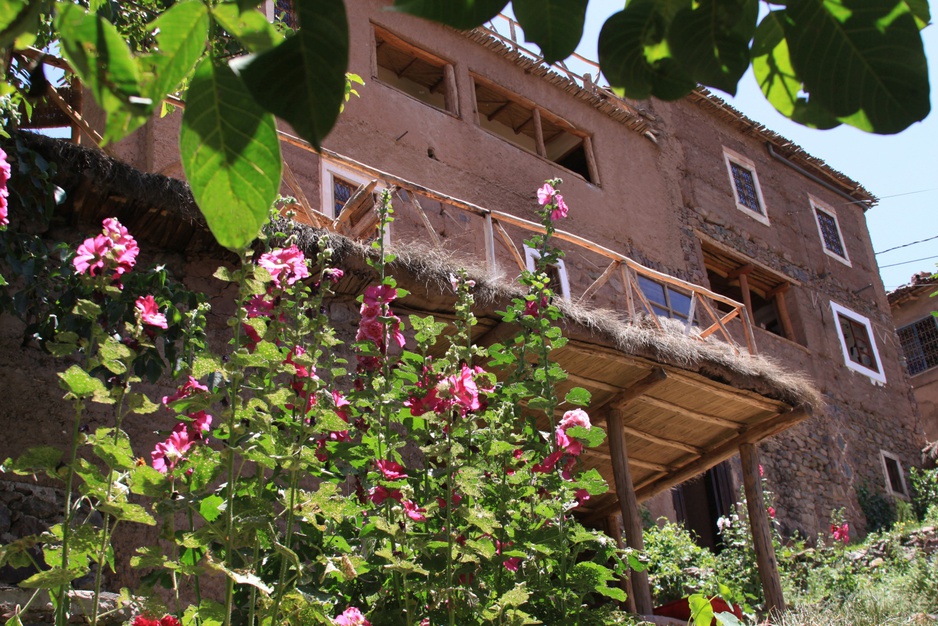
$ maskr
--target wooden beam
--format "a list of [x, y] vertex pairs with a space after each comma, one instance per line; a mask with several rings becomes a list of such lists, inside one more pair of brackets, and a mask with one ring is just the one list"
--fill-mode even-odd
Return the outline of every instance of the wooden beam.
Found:
[[493, 223], [493, 219], [491, 214], [484, 215], [484, 232], [485, 254], [486, 266], [489, 272], [493, 274], [497, 273], [497, 261], [495, 253], [495, 244]]
[[711, 424], [736, 431], [745, 427], [745, 425], [717, 416], [704, 413], [647, 395], [641, 398], [642, 402], [667, 410], [673, 411], [697, 421]]
[[700, 338], [704, 338], [714, 331], [714, 325], [720, 330], [727, 342], [739, 354], [738, 346], [729, 333], [724, 322], [736, 316], [739, 312], [738, 308], [735, 309], [721, 319], [710, 304], [706, 299], [702, 299], [701, 304], [714, 321], [714, 324], [700, 334]]
[[[630, 456], [629, 463], [634, 466], [659, 472], [666, 473], [675, 469], [664, 465]], [[608, 455], [597, 449], [583, 448], [582, 457], [605, 461], [609, 459]]]
[[546, 157], [547, 155], [546, 147], [544, 142], [542, 121], [540, 111], [536, 106], [533, 110], [532, 117], [534, 122], [536, 151], [539, 156]]
[[751, 263], [747, 263], [735, 269], [734, 269], [727, 273], [727, 277], [730, 281], [738, 278], [742, 276], [746, 276], [752, 272], [756, 267]]
[[[642, 522], [629, 468], [625, 435], [623, 426], [625, 410], [620, 408], [613, 408], [608, 412], [609, 438], [610, 454], [612, 463], [616, 493], [619, 501], [625, 533], [626, 542], [630, 548], [640, 551], [644, 550]], [[654, 608], [651, 595], [647, 572], [632, 571], [630, 576], [634, 595], [636, 611], [642, 615], [651, 615]]]
[[678, 449], [700, 456], [701, 456], [707, 451], [703, 448], [672, 439], [658, 436], [627, 426], [623, 426], [624, 431], [628, 434], [655, 444]]
[[445, 107], [447, 111], [457, 116], [459, 115], [459, 106], [457, 86], [455, 73], [453, 65], [447, 63], [444, 67], [444, 79], [446, 88], [444, 98]]
[[779, 413], [788, 411], [788, 405], [780, 401], [768, 399], [753, 392], [724, 387], [712, 381], [702, 380], [685, 375], [672, 375], [676, 381], [731, 401], [743, 403], [774, 413]]
[[668, 376], [664, 369], [659, 367], [651, 370], [648, 374], [602, 404], [614, 409], [625, 409], [630, 404], [667, 380]]
[[743, 304], [745, 305], [747, 314], [751, 324], [755, 324], [754, 314], [752, 307], [751, 291], [750, 291], [748, 279], [748, 272], [739, 273], [738, 277], [743, 299]]
[[587, 288], [579, 299], [578, 304], [588, 301], [608, 280], [617, 268], [621, 265], [621, 261], [613, 260], [602, 274]]
[[594, 185], [601, 186], [598, 164], [595, 158], [592, 145], [592, 141], [590, 136], [584, 136], [583, 139], [584, 147], [590, 178], [590, 182]]
[[525, 260], [512, 241], [510, 237], [500, 222], [496, 221], [493, 222], [495, 229], [519, 266], [519, 270], [522, 272], [527, 269]]
[[641, 487], [635, 492], [640, 502], [694, 477], [702, 473], [711, 467], [737, 454], [740, 446], [746, 443], [756, 443], [804, 420], [810, 415], [806, 408], [799, 408], [783, 414], [773, 416], [748, 429], [744, 432], [710, 450], [702, 457], [685, 465], [679, 470]]
[[113, 158], [117, 158], [111, 149], [107, 146], [103, 145], [104, 141], [102, 136], [94, 129], [90, 125], [78, 112], [74, 111], [50, 83], [47, 87], [46, 96], [50, 98], [57, 107], [61, 110], [84, 132], [93, 139], [97, 148], [101, 150]]
[[401, 194], [406, 194], [410, 204], [417, 213], [427, 232], [434, 245], [438, 247], [441, 246], [441, 241], [439, 236], [419, 202], [415, 194], [407, 192], [406, 190], [400, 189], [397, 193], [398, 197], [403, 200]]
[[772, 538], [769, 518], [766, 511], [759, 469], [759, 456], [755, 443], [744, 443], [739, 448], [750, 525], [756, 557], [768, 613], [780, 614], [786, 610]]
[[622, 387], [598, 380], [574, 374], [568, 372], [567, 376], [567, 380], [582, 386], [591, 387], [605, 391], [617, 393], [624, 391]]
[[787, 291], [788, 283], [784, 284], [785, 289], [777, 289], [773, 290], [776, 309], [785, 337], [791, 341], [795, 341], [795, 335], [792, 323], [788, 309], [785, 295]]

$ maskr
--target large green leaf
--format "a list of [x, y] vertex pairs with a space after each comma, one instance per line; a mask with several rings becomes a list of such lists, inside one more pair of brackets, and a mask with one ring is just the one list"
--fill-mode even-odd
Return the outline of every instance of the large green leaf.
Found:
[[697, 85], [689, 74], [673, 57], [667, 39], [668, 30], [675, 13], [690, 3], [682, 0], [632, 0], [623, 11], [615, 14], [608, 19], [601, 30], [598, 49], [600, 62], [604, 74], [612, 86], [622, 89], [626, 97], [644, 99], [652, 95], [664, 100], [676, 100], [690, 92]]
[[927, 64], [917, 24], [909, 6], [900, 0], [788, 0], [783, 23], [792, 63], [811, 99], [842, 121], [867, 131], [886, 134], [899, 132], [927, 115], [930, 109]]
[[153, 81], [147, 89], [154, 100], [161, 101], [167, 94], [175, 92], [180, 82], [187, 77], [204, 52], [208, 35], [209, 21], [208, 10], [202, 2], [193, 1], [176, 4], [147, 26], [150, 31], [157, 33], [158, 51], [146, 58], [153, 74]]
[[440, 22], [459, 29], [470, 29], [481, 25], [495, 17], [508, 4], [508, 0], [395, 0], [394, 9], [430, 20]]
[[801, 95], [803, 85], [791, 64], [787, 41], [784, 35], [781, 12], [775, 11], [767, 14], [756, 30], [752, 51], [752, 64], [754, 75], [766, 99], [783, 115], [811, 128], [828, 129], [838, 126], [840, 122], [828, 112], [817, 105], [815, 100], [808, 100]]
[[269, 209], [279, 190], [282, 162], [274, 118], [255, 103], [241, 81], [229, 67], [215, 65], [207, 58], [200, 63], [191, 81], [180, 136], [180, 148], [183, 166], [194, 196], [211, 230], [221, 245], [234, 250], [242, 248], [252, 241], [267, 218]]
[[220, 4], [212, 9], [212, 16], [225, 30], [236, 38], [251, 52], [261, 52], [273, 47], [283, 40], [283, 36], [266, 18], [261, 12], [254, 10], [241, 11], [237, 5], [229, 2]]
[[60, 36], [60, 50], [75, 70], [84, 85], [90, 90], [97, 101], [108, 114], [104, 136], [106, 142], [119, 140], [143, 124], [155, 106], [153, 101], [142, 94], [141, 78], [137, 63], [125, 41], [111, 23], [95, 14], [88, 13], [81, 6], [68, 2], [58, 2], [56, 8], [55, 27]]
[[332, 0], [307, 0], [296, 5], [300, 28], [297, 33], [273, 48], [256, 56], [240, 69], [245, 84], [257, 102], [267, 110], [290, 123], [303, 138], [318, 148], [334, 124], [344, 101], [346, 81], [345, 73], [348, 62], [348, 26], [343, 2]]
[[582, 36], [586, 10], [589, 0], [514, 0], [512, 4], [513, 10], [524, 31], [526, 40], [536, 43], [540, 48], [545, 61], [551, 63], [564, 59], [574, 52]]
[[917, 26], [920, 30], [930, 23], [930, 8], [929, 10], [928, 0], [904, 0], [915, 18]]
[[0, 48], [5, 48], [15, 41], [19, 36], [29, 32], [38, 26], [40, 15], [47, 7], [48, 2], [44, 2], [36, 0], [0, 0]]
[[714, 87], [735, 95], [738, 82], [749, 66], [749, 43], [755, 30], [758, 13], [758, 0], [700, 0], [678, 12], [670, 26], [668, 42], [676, 60], [686, 68], [694, 80], [702, 84]]

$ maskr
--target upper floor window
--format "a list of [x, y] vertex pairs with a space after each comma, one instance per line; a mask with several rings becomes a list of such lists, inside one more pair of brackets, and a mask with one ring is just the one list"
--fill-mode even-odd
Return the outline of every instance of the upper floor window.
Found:
[[600, 185], [592, 149], [591, 139], [560, 118], [551, 114], [516, 94], [511, 93], [479, 77], [473, 77], [479, 122], [482, 127], [515, 145], [549, 160], [579, 175], [589, 182]]
[[832, 301], [831, 306], [833, 312], [846, 366], [867, 376], [874, 380], [882, 383], [886, 382], [877, 348], [873, 331], [869, 319]]
[[296, 30], [298, 26], [298, 21], [296, 11], [294, 5], [293, 0], [275, 0], [269, 3], [268, 15], [268, 19], [274, 22], [278, 22], [292, 30]]
[[650, 305], [657, 315], [674, 319], [678, 319], [686, 322], [691, 314], [690, 308], [691, 304], [691, 297], [669, 285], [662, 284], [643, 275], [639, 274], [637, 278], [640, 289]]
[[724, 158], [731, 184], [737, 208], [745, 212], [752, 217], [765, 224], [770, 225], [755, 166], [752, 161], [733, 151], [724, 147]]
[[[546, 272], [549, 280], [548, 286], [554, 293], [568, 299], [570, 298], [570, 290], [568, 277], [563, 260], [559, 259], [556, 263], [548, 265]], [[540, 253], [536, 250], [524, 245], [525, 261], [527, 271], [534, 272], [536, 268], [537, 260], [540, 259]]]
[[828, 255], [847, 265], [851, 265], [835, 211], [830, 207], [822, 203], [814, 197], [810, 197], [810, 201], [814, 214], [824, 252]]
[[[332, 220], [338, 220], [341, 232], [354, 238], [369, 238], [377, 231], [377, 214], [373, 209], [378, 197], [378, 193], [383, 187], [380, 183], [356, 172], [341, 167], [322, 158], [321, 163], [321, 199], [322, 213]], [[386, 231], [386, 242], [389, 243], [390, 226]]]
[[909, 374], [915, 375], [938, 366], [938, 318], [930, 315], [904, 327], [897, 329], [900, 344], [904, 354]]
[[375, 25], [376, 79], [420, 101], [442, 110], [457, 114], [457, 103], [455, 77], [452, 65], [408, 43], [391, 33]]

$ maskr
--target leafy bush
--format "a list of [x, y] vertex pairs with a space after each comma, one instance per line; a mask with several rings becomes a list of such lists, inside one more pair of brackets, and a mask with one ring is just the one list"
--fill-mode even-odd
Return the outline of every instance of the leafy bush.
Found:
[[881, 493], [872, 491], [866, 484], [862, 484], [856, 489], [859, 504], [866, 520], [866, 529], [868, 533], [872, 533], [891, 530], [897, 519], [895, 505]]
[[931, 520], [938, 521], [938, 468], [923, 470], [912, 466], [910, 473], [910, 479], [912, 495], [912, 506], [915, 514], [919, 521]]
[[689, 594], [698, 592], [711, 593], [715, 591], [716, 586], [713, 579], [716, 562], [713, 553], [706, 548], [698, 546], [691, 532], [680, 525], [669, 522], [666, 518], [660, 518], [657, 525], [653, 525], [644, 532], [645, 552], [649, 561], [647, 570], [655, 603], [659, 605], [679, 599]]

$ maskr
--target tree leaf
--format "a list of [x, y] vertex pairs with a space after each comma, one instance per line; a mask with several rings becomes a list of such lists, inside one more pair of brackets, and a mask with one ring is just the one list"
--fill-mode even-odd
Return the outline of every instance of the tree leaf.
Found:
[[696, 85], [692, 78], [673, 58], [667, 40], [667, 33], [673, 15], [683, 2], [678, 3], [665, 0], [632, 0], [623, 11], [615, 14], [608, 19], [601, 30], [598, 49], [600, 62], [604, 74], [612, 86], [620, 88], [627, 98], [645, 99], [652, 95], [665, 100], [676, 100], [688, 94]]
[[252, 10], [241, 11], [235, 3], [222, 3], [212, 9], [212, 17], [229, 33], [240, 41], [249, 52], [261, 52], [271, 48], [283, 41], [283, 36], [266, 18], [261, 12]]
[[582, 36], [588, 0], [514, 0], [511, 6], [524, 31], [526, 41], [537, 43], [540, 48], [545, 62], [552, 63], [566, 58], [574, 52]]
[[127, 502], [112, 501], [107, 503], [101, 502], [97, 507], [99, 511], [110, 515], [119, 520], [139, 523], [152, 526], [156, 525], [155, 519], [140, 505]]
[[59, 372], [60, 385], [69, 392], [66, 396], [68, 398], [83, 398], [95, 395], [95, 393], [104, 390], [104, 386], [103, 382], [87, 373], [79, 365], [73, 365], [64, 372]]
[[276, 46], [248, 60], [240, 69], [242, 79], [255, 100], [268, 111], [287, 121], [305, 139], [318, 148], [334, 124], [344, 101], [349, 40], [344, 3], [333, 0], [308, 0], [296, 6], [300, 27], [297, 33]]
[[710, 626], [714, 616], [712, 606], [709, 599], [702, 594], [693, 594], [688, 597], [689, 606], [691, 610], [691, 618], [695, 626]]
[[579, 406], [588, 406], [591, 399], [591, 395], [589, 391], [581, 387], [574, 387], [565, 395], [565, 402]]
[[840, 125], [839, 121], [828, 112], [817, 105], [815, 100], [808, 100], [801, 95], [803, 84], [792, 66], [782, 23], [783, 16], [778, 10], [767, 14], [756, 30], [752, 51], [752, 64], [754, 75], [766, 99], [783, 115], [806, 126], [821, 129], [828, 129]]
[[749, 44], [755, 29], [758, 13], [758, 2], [753, 0], [699, 0], [676, 14], [669, 30], [668, 41], [674, 57], [697, 82], [720, 89], [735, 96], [737, 84], [750, 65]]
[[32, 475], [44, 470], [51, 477], [56, 477], [56, 470], [60, 463], [63, 454], [61, 450], [48, 446], [37, 446], [29, 449], [14, 461], [7, 459], [0, 468], [1, 472], [12, 472], [18, 475]]
[[841, 0], [791, 0], [784, 11], [783, 24], [793, 66], [802, 79], [809, 98], [843, 122], [869, 132], [885, 134], [897, 133], [926, 116], [930, 109], [927, 64], [917, 24], [907, 4], [893, 0], [867, 0], [858, 4]]
[[446, 24], [458, 29], [470, 29], [481, 25], [495, 17], [507, 4], [509, 0], [396, 0], [393, 9], [430, 20]]
[[930, 23], [930, 8], [927, 0], [905, 0], [905, 3], [909, 8], [915, 18], [917, 26], [921, 30]]
[[108, 467], [115, 470], [124, 471], [132, 469], [135, 465], [135, 460], [128, 435], [123, 430], [116, 430], [112, 428], [98, 428], [95, 433], [93, 439], [93, 449], [96, 455], [105, 462]]
[[21, 35], [35, 29], [38, 25], [40, 14], [46, 10], [48, 3], [35, 0], [0, 0], [0, 48], [6, 48]]
[[196, 70], [189, 89], [180, 134], [180, 148], [183, 166], [194, 196], [212, 232], [220, 244], [232, 250], [243, 248], [252, 241], [267, 218], [269, 209], [279, 190], [282, 162], [274, 118], [253, 101], [242, 83], [229, 67], [212, 65], [211, 59], [204, 59]]
[[219, 517], [222, 511], [221, 508], [225, 501], [220, 497], [216, 495], [209, 495], [200, 502], [199, 509], [200, 515], [209, 522], [212, 522]]
[[70, 583], [71, 581], [84, 575], [87, 570], [75, 569], [50, 568], [50, 569], [41, 571], [31, 576], [27, 579], [19, 583], [19, 587], [30, 588], [37, 588], [50, 589]]
[[60, 49], [63, 55], [70, 63], [85, 86], [90, 90], [97, 101], [108, 114], [104, 136], [105, 142], [116, 141], [130, 133], [145, 122], [155, 105], [151, 99], [145, 97], [142, 91], [139, 69], [127, 44], [112, 24], [98, 15], [89, 13], [78, 5], [70, 2], [57, 2], [56, 9], [55, 27], [59, 34]]
[[157, 33], [158, 52], [143, 58], [153, 73], [153, 81], [148, 87], [148, 92], [155, 101], [161, 101], [167, 94], [175, 92], [178, 86], [192, 71], [204, 51], [208, 36], [209, 21], [208, 10], [202, 2], [181, 2], [173, 6], [147, 26], [149, 30]]

